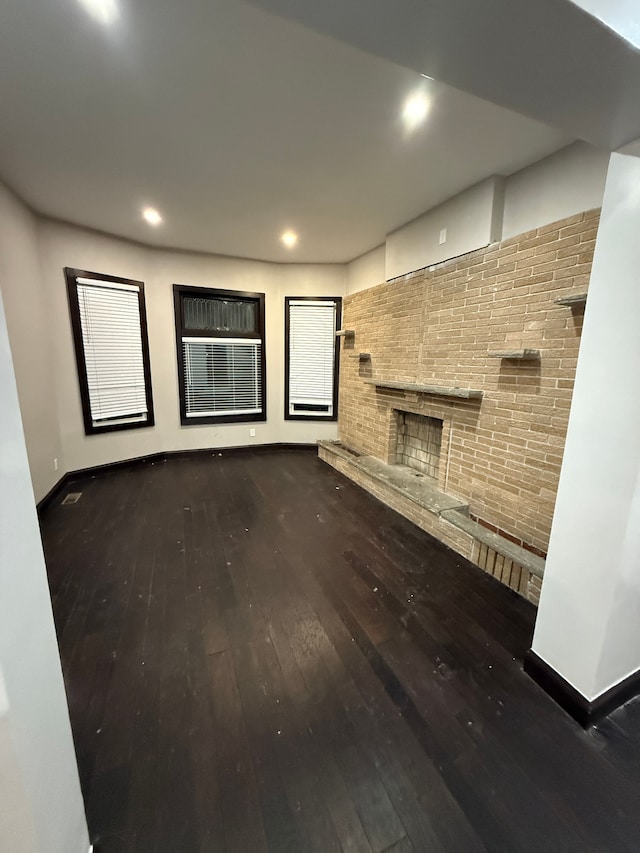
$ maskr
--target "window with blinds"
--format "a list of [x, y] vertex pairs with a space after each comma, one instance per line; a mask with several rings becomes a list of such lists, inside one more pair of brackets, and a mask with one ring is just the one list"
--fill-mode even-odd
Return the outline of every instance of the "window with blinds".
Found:
[[288, 297], [285, 301], [286, 353], [285, 396], [285, 418], [290, 419], [336, 420], [337, 416], [338, 366], [339, 344], [335, 332], [339, 327], [341, 308], [341, 299], [337, 297], [299, 298]]
[[148, 345], [144, 304], [144, 286], [141, 282], [65, 268], [85, 428], [87, 434], [154, 425]]
[[265, 390], [264, 317], [264, 295], [175, 285], [174, 290], [181, 417], [182, 424], [225, 422], [260, 421], [266, 419]]

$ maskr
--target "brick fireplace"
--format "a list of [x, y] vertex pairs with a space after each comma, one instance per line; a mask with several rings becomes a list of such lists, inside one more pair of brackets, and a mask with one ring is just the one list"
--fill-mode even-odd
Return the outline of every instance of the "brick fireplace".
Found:
[[[547, 548], [569, 413], [585, 302], [599, 215], [594, 209], [450, 261], [348, 296], [344, 302], [343, 327], [354, 331], [350, 347], [367, 355], [367, 361], [346, 358], [341, 362], [339, 431], [341, 445], [358, 453], [351, 461], [321, 446], [321, 457], [441, 540], [535, 602], [539, 594], [542, 558]], [[402, 472], [411, 474], [410, 494], [402, 489]], [[420, 497], [416, 479], [432, 492]]]

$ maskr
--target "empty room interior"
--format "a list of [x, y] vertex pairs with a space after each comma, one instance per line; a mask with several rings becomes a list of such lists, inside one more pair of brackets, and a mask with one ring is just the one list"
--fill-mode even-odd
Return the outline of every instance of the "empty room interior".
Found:
[[640, 199], [640, 8], [637, 2], [602, 0], [324, 0], [3, 0], [0, 20], [0, 852], [15, 853], [609, 853], [640, 850]]

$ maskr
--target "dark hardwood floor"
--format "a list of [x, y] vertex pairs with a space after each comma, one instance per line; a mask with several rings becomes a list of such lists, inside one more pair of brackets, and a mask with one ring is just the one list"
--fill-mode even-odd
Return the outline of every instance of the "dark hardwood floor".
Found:
[[83, 492], [78, 504], [50, 506], [41, 522], [72, 723], [91, 835], [98, 853], [332, 853], [420, 853], [424, 851], [565, 853], [640, 851], [640, 702], [631, 702], [591, 732], [582, 731], [522, 672], [521, 661], [531, 642], [535, 608], [344, 479], [306, 450], [197, 455], [81, 478], [68, 489]]

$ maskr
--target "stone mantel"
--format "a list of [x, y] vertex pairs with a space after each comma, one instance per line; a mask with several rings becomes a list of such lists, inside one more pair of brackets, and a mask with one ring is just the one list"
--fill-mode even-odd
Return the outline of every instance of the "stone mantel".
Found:
[[449, 397], [468, 400], [471, 399], [482, 399], [483, 395], [483, 391], [452, 386], [433, 386], [407, 382], [387, 381], [372, 379], [366, 379], [365, 384], [373, 385], [376, 389], [389, 390], [395, 390], [426, 395]]

